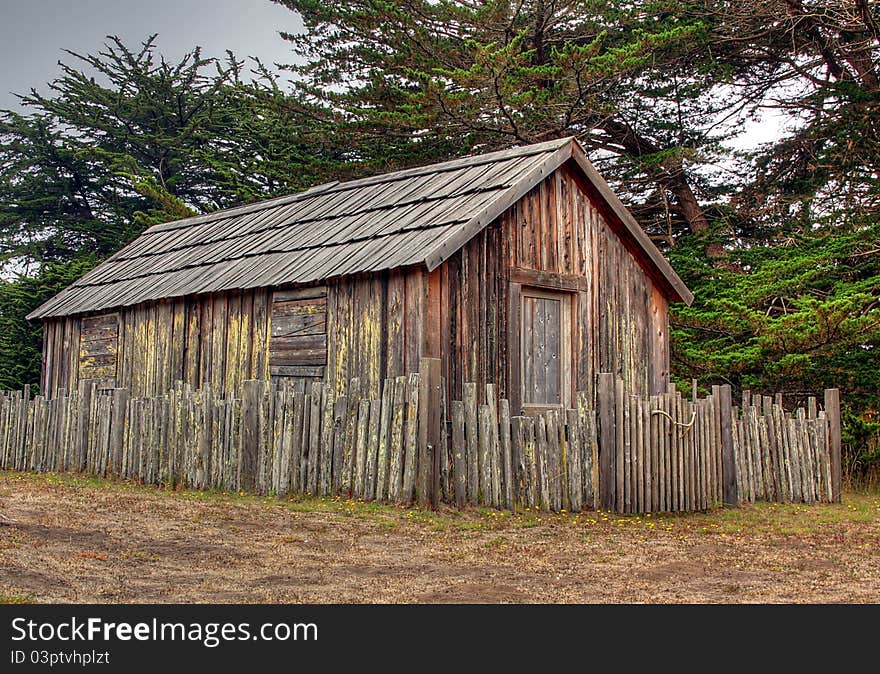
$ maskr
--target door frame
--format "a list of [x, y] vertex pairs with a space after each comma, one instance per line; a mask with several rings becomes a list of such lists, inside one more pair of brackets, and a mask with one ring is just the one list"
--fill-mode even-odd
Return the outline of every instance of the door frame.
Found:
[[[573, 320], [576, 310], [577, 293], [574, 291], [510, 282], [510, 318], [508, 326], [509, 356], [509, 396], [513, 414], [531, 415], [552, 409], [567, 409], [573, 404], [573, 374], [575, 350], [572, 335]], [[525, 403], [523, 374], [524, 342], [523, 337], [524, 323], [522, 319], [523, 298], [532, 297], [559, 300], [561, 313], [560, 320], [560, 404], [545, 404]]]

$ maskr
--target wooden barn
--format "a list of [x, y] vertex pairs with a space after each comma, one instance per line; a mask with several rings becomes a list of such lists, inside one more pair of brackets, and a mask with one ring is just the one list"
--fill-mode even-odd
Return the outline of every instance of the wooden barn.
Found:
[[47, 396], [90, 379], [109, 387], [129, 387], [134, 396], [162, 394], [180, 379], [196, 387], [209, 383], [215, 391], [234, 392], [245, 379], [325, 380], [341, 391], [355, 375], [375, 398], [383, 379], [417, 370], [421, 356], [440, 358], [450, 399], [461, 399], [462, 382], [497, 383], [499, 395], [510, 399], [514, 413], [571, 404], [575, 390], [594, 392], [597, 372], [619, 373], [635, 392], [658, 393], [666, 387], [669, 365], [668, 304], [693, 299], [690, 292], [587, 159], [578, 141], [569, 138], [341, 183], [324, 184], [297, 194], [153, 227], [30, 315], [44, 322], [42, 389]]

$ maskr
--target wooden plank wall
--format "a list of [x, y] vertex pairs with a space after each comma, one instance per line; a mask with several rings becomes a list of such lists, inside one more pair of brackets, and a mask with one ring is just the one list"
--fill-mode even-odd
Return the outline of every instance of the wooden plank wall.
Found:
[[[130, 388], [133, 396], [159, 395], [166, 392], [181, 380], [195, 387], [210, 383], [216, 392], [235, 392], [246, 379], [268, 379], [269, 319], [270, 290], [265, 289], [175, 299], [123, 308], [118, 313], [118, 348], [115, 363], [116, 386]], [[58, 390], [75, 391], [81, 379], [108, 372], [115, 367], [108, 360], [99, 371], [80, 367], [80, 335], [106, 318], [73, 316], [44, 322], [45, 337], [43, 391], [52, 397]]]
[[328, 354], [327, 333], [327, 286], [316, 286], [274, 292], [272, 297], [271, 320], [271, 334], [269, 344], [269, 371], [272, 378], [283, 378], [291, 383], [305, 385], [311, 382], [324, 380]]
[[599, 318], [598, 371], [615, 373], [623, 379], [628, 389], [639, 394], [659, 394], [664, 390], [668, 379], [668, 303], [666, 299], [604, 220], [599, 219], [599, 268], [598, 285], [604, 290], [599, 293]]
[[100, 381], [102, 385], [108, 388], [113, 388], [116, 384], [118, 351], [119, 314], [114, 312], [100, 315], [84, 317], [80, 322], [79, 361], [79, 371], [78, 376], [80, 380], [90, 379]]
[[76, 317], [65, 319], [44, 321], [44, 342], [43, 363], [41, 381], [41, 390], [52, 394], [60, 388], [66, 390], [75, 390], [79, 375], [80, 318]]
[[499, 397], [509, 398], [514, 415], [522, 408], [518, 389], [520, 379], [519, 310], [523, 286], [571, 293], [572, 389], [585, 392], [593, 403], [597, 396], [595, 374], [601, 370], [619, 375], [628, 389], [640, 394], [656, 394], [666, 390], [668, 379], [668, 302], [662, 290], [656, 285], [579, 183], [579, 176], [565, 165], [512, 206], [440, 267], [440, 326], [442, 366], [449, 400], [461, 399], [463, 382], [475, 382], [480, 396], [488, 383], [497, 383]]
[[356, 377], [360, 380], [364, 397], [379, 398], [383, 381], [418, 370], [420, 358], [428, 351], [425, 323], [427, 314], [428, 288], [428, 274], [423, 268], [411, 267], [391, 271], [333, 279], [328, 285], [327, 312], [328, 355], [327, 368], [327, 380], [337, 392], [344, 391], [350, 380]]
[[438, 334], [444, 346], [440, 352], [443, 374], [447, 382], [447, 395], [449, 400], [462, 400], [464, 382], [476, 383], [480, 402], [485, 402], [483, 396], [486, 384], [497, 383], [499, 397], [508, 397], [508, 323], [509, 271], [505, 262], [505, 252], [510, 240], [504, 236], [502, 221], [496, 221], [486, 228], [438, 268], [440, 285], [439, 327], [432, 327], [431, 331]]

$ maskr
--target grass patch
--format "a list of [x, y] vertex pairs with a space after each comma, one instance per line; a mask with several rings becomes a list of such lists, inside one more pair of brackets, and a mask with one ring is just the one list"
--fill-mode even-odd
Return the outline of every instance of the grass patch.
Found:
[[33, 599], [29, 596], [17, 595], [6, 595], [0, 594], [0, 605], [14, 605], [29, 604], [33, 603]]
[[149, 486], [75, 473], [47, 473], [41, 474], [0, 471], [0, 485], [5, 493], [13, 489], [16, 482], [76, 489], [98, 489], [150, 494], [216, 504], [244, 505], [283, 509], [297, 514], [324, 513], [364, 520], [393, 529], [403, 526], [428, 527], [437, 532], [482, 532], [507, 529], [543, 527], [549, 529], [559, 527], [596, 531], [604, 529], [723, 535], [809, 535], [852, 524], [863, 524], [880, 520], [880, 490], [846, 490], [841, 504], [792, 504], [758, 503], [734, 509], [718, 509], [704, 513], [671, 513], [628, 515], [602, 512], [566, 513], [550, 513], [532, 509], [514, 512], [475, 507], [458, 510], [445, 505], [436, 512], [415, 506], [394, 505], [341, 497], [318, 498], [305, 496], [281, 498], [215, 490], [196, 490]]

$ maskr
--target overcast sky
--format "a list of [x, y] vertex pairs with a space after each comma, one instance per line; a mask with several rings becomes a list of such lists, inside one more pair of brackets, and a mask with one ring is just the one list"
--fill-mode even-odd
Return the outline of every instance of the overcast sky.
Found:
[[61, 51], [66, 48], [79, 53], [96, 53], [101, 49], [107, 35], [118, 35], [132, 49], [153, 33], [158, 33], [158, 49], [168, 60], [175, 61], [195, 46], [201, 46], [203, 56], [223, 56], [229, 48], [240, 58], [253, 55], [270, 64], [276, 62], [289, 63], [295, 60], [289, 44], [278, 35], [278, 31], [296, 32], [302, 27], [299, 17], [288, 9], [264, 0], [0, 0], [0, 109], [18, 109], [18, 102], [13, 93], [28, 93], [32, 86], [45, 93], [45, 84], [59, 75], [58, 60], [73, 63], [73, 58]]

